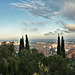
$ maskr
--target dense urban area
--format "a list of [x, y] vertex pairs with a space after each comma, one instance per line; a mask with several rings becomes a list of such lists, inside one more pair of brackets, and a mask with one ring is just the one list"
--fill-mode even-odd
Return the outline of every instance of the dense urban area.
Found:
[[[40, 53], [43, 53], [45, 57], [46, 55], [47, 57], [51, 55], [57, 54], [57, 41], [51, 41], [41, 42], [31, 41], [29, 42], [30, 48], [30, 49], [34, 49], [32, 48], [38, 49], [36, 50]], [[71, 58], [75, 57], [75, 41], [68, 41], [64, 42], [65, 44], [65, 50], [66, 56], [67, 58]], [[14, 41], [15, 52], [18, 53], [19, 51], [19, 49], [20, 41]], [[7, 43], [11, 42], [9, 41], [5, 42]], [[0, 46], [1, 44], [3, 42], [0, 42]]]

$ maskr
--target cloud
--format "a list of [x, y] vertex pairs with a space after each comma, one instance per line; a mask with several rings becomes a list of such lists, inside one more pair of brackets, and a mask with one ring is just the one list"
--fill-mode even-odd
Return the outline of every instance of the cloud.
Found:
[[26, 29], [28, 28], [24, 28], [24, 31], [28, 30]]
[[43, 34], [45, 35], [54, 35], [54, 33], [52, 32], [48, 32], [48, 33]]
[[68, 30], [64, 30], [65, 33], [70, 33], [70, 31]]
[[57, 31], [62, 31], [59, 29], [57, 29]]
[[37, 28], [24, 28], [23, 31], [37, 31], [39, 29]]
[[38, 29], [37, 28], [33, 28], [33, 29], [30, 30], [32, 31], [37, 31]]
[[39, 21], [35, 24], [40, 25], [45, 25], [49, 23], [46, 21]]
[[28, 25], [27, 22], [23, 22], [22, 24], [24, 25]]
[[47, 19], [52, 19], [58, 21], [59, 21], [61, 16], [61, 20], [64, 16], [65, 19], [74, 21], [75, 19], [75, 0], [37, 0], [39, 1], [35, 0], [30, 0], [26, 1], [24, 0], [24, 1], [13, 3], [13, 2], [9, 4], [12, 5], [14, 7], [22, 9], [29, 12], [34, 16], [39, 17], [43, 17]]
[[[44, 18], [57, 20], [57, 19], [53, 17], [51, 17], [56, 15], [60, 12], [57, 11], [54, 11], [56, 7], [56, 5], [53, 10], [52, 7], [53, 2], [51, 2], [48, 0], [45, 1], [41, 0], [35, 1], [37, 0], [31, 0], [29, 1], [18, 2], [20, 3], [16, 2], [18, 3], [10, 3], [10, 5], [12, 5], [14, 7], [22, 9], [31, 13], [32, 15], [40, 17], [44, 17]], [[55, 5], [55, 4], [54, 3], [54, 5]]]
[[67, 1], [65, 2], [63, 7], [61, 8], [61, 12], [63, 16], [70, 20], [74, 20], [75, 22], [75, 1], [73, 0], [71, 1]]
[[66, 33], [68, 33], [75, 32], [75, 24], [68, 24], [63, 22], [59, 22], [62, 24], [62, 27], [60, 27], [64, 29], [63, 30], [57, 29], [58, 32], [58, 30]]
[[58, 29], [55, 31], [53, 32], [55, 33], [58, 34], [56, 33], [63, 34], [64, 34], [64, 30], [60, 29]]
[[75, 25], [71, 24], [66, 24], [65, 27], [66, 28], [70, 31], [75, 31]]
[[27, 22], [22, 22], [23, 25], [45, 25], [49, 23], [46, 21], [41, 21], [33, 22], [35, 21], [31, 21]]
[[54, 33], [58, 33], [58, 31], [54, 31]]

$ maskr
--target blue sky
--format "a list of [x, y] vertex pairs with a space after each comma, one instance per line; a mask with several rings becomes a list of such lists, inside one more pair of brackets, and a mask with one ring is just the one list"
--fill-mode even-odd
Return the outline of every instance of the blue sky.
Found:
[[68, 39], [69, 38], [74, 39], [75, 37], [75, 0], [0, 0], [0, 40], [14, 39], [18, 39], [23, 35], [28, 34], [28, 35], [30, 39], [55, 39], [57, 38], [57, 34], [60, 33], [60, 35], [64, 35], [63, 36]]

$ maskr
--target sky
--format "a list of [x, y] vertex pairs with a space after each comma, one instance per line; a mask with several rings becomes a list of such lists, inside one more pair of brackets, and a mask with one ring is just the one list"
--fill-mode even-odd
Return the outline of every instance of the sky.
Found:
[[58, 34], [59, 32], [60, 36], [64, 36], [67, 39], [75, 39], [75, 0], [0, 0], [0, 40], [2, 40], [17, 39], [21, 38], [22, 34], [24, 36], [27, 34], [30, 39], [57, 39]]

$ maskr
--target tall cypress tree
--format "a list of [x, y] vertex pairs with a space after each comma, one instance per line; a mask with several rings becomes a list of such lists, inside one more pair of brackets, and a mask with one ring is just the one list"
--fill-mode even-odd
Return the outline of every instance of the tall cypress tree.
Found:
[[26, 48], [27, 50], [31, 48], [29, 48], [28, 36], [26, 34]]
[[62, 35], [61, 46], [61, 55], [64, 59], [65, 58], [65, 54], [64, 43], [64, 39]]
[[23, 48], [24, 50], [24, 39], [22, 35], [22, 38], [20, 40], [19, 51], [20, 53]]
[[60, 46], [60, 37], [58, 33], [58, 41], [57, 52], [58, 55], [61, 55]]

